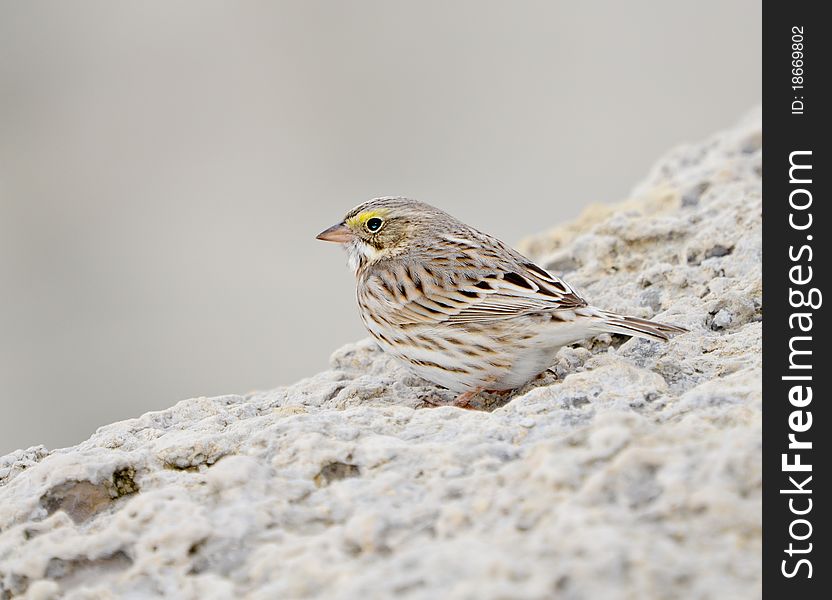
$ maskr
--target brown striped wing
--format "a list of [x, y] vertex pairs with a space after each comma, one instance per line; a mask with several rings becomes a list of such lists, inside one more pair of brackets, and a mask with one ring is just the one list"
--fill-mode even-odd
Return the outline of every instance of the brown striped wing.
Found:
[[513, 261], [510, 269], [482, 269], [485, 265], [469, 268], [463, 264], [457, 269], [444, 269], [438, 275], [433, 260], [429, 266], [407, 261], [369, 276], [365, 293], [376, 298], [366, 298], [364, 303], [374, 300], [381, 313], [376, 315], [393, 325], [424, 324], [459, 324], [485, 322], [516, 317], [521, 315], [578, 308], [588, 305], [569, 285], [530, 262]]

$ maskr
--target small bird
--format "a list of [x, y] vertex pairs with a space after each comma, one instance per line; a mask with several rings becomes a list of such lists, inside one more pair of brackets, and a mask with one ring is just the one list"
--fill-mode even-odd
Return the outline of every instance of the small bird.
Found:
[[688, 330], [679, 327], [617, 314], [591, 306], [569, 284], [540, 267], [499, 240], [473, 228], [429, 204], [401, 197], [381, 197], [364, 203], [349, 211], [342, 221], [320, 233], [317, 239], [343, 244], [357, 280], [357, 298], [362, 321], [379, 346], [424, 379], [459, 393], [455, 405], [464, 407], [481, 391], [503, 392], [520, 387], [551, 367], [559, 348], [603, 332], [609, 332], [663, 341]]

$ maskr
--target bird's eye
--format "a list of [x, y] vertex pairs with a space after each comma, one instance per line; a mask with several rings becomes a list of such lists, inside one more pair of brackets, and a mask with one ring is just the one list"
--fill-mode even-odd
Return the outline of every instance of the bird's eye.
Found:
[[382, 227], [383, 223], [382, 219], [375, 217], [368, 219], [366, 223], [366, 227], [369, 232], [374, 233], [378, 231]]

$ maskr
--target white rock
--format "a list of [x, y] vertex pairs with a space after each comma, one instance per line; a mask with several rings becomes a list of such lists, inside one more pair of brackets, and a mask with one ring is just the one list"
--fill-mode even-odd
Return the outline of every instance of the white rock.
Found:
[[492, 412], [426, 407], [425, 401], [448, 401], [452, 395], [402, 371], [366, 340], [335, 352], [329, 370], [286, 388], [248, 395], [186, 400], [169, 409], [104, 427], [77, 447], [51, 451], [38, 447], [0, 458], [0, 597], [45, 598], [337, 598], [666, 598], [699, 597], [752, 598], [760, 596], [761, 510], [761, 249], [760, 114], [758, 110], [733, 129], [700, 144], [678, 148], [661, 160], [628, 203], [592, 208], [575, 223], [526, 241], [524, 249], [554, 269], [561, 267], [595, 305], [686, 326], [692, 331], [664, 345], [606, 335], [560, 352], [553, 372], [515, 393], [511, 400], [487, 397], [480, 403]]

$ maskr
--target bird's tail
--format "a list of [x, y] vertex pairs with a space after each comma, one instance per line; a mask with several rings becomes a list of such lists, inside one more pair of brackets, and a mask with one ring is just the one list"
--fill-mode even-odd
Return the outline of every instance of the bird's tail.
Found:
[[624, 316], [607, 311], [596, 309], [593, 315], [599, 319], [598, 330], [602, 332], [615, 333], [659, 341], [667, 341], [673, 336], [687, 332], [687, 329], [673, 325], [661, 323], [636, 317]]

